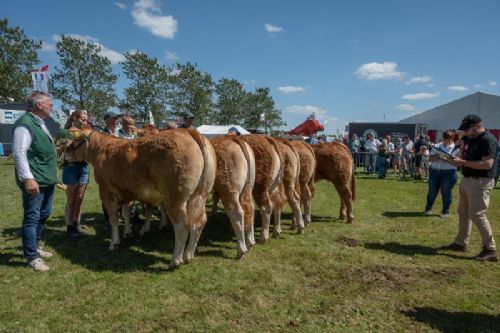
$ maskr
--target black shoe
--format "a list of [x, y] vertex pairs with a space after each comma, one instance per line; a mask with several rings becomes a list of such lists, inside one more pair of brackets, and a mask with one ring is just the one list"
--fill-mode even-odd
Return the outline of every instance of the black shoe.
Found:
[[462, 245], [454, 243], [450, 243], [452, 244], [445, 245], [440, 248], [440, 249], [445, 250], [449, 250], [459, 252], [467, 252], [467, 246]]
[[498, 261], [498, 257], [497, 252], [496, 250], [490, 250], [483, 247], [483, 249], [479, 254], [472, 258], [475, 260], [484, 261]]
[[70, 240], [76, 240], [80, 238], [80, 234], [77, 229], [74, 225], [68, 225], [67, 228], [67, 238]]

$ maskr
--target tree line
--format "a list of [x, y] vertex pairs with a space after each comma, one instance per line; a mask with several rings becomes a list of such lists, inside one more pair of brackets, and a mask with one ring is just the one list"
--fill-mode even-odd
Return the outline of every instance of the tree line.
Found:
[[[212, 124], [223, 125], [236, 124], [249, 128], [261, 127], [271, 129], [285, 125], [280, 110], [275, 109], [275, 104], [268, 87], [258, 87], [251, 91], [245, 90], [244, 85], [239, 80], [223, 77], [215, 83], [210, 74], [200, 70], [196, 63], [177, 63], [170, 66], [162, 65], [156, 58], [139, 51], [124, 53], [125, 60], [120, 63], [123, 73], [129, 84], [123, 91], [123, 97], [119, 98], [114, 87], [119, 78], [113, 71], [111, 61], [101, 54], [101, 47], [96, 43], [62, 35], [56, 46], [59, 62], [50, 78], [49, 91], [52, 96], [61, 101], [65, 113], [70, 109], [85, 109], [98, 119], [102, 119], [105, 112], [111, 107], [118, 107], [127, 111], [138, 120], [148, 121], [150, 111], [156, 123], [179, 116], [188, 112], [194, 115], [196, 124]], [[20, 27], [10, 27], [6, 18], [0, 20], [0, 102], [5, 102], [9, 97], [18, 102], [22, 102], [32, 86], [29, 71], [39, 64], [38, 53], [42, 46], [42, 42], [27, 37]]]

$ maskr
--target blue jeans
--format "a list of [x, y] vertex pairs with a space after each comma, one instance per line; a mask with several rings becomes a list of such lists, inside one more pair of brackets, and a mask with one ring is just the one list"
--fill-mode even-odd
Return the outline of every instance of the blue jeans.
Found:
[[389, 163], [388, 162], [388, 158], [386, 157], [381, 156], [377, 156], [377, 167], [379, 176], [384, 177], [386, 176], [386, 171], [388, 168]]
[[38, 246], [44, 226], [45, 222], [51, 214], [54, 191], [54, 185], [40, 188], [40, 193], [37, 195], [27, 193], [24, 187], [21, 187], [24, 212], [22, 227], [22, 240], [24, 257], [29, 261], [39, 257], [38, 251]]
[[456, 170], [440, 170], [430, 169], [429, 177], [428, 182], [428, 188], [427, 201], [425, 211], [430, 211], [433, 205], [439, 191], [441, 191], [442, 200], [443, 204], [442, 213], [447, 215], [452, 202], [452, 192], [453, 188], [457, 181], [457, 175]]

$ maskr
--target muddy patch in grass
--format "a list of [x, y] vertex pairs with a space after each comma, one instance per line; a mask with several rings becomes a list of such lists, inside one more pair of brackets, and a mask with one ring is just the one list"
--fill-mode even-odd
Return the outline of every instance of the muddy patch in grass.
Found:
[[355, 247], [362, 246], [362, 242], [358, 240], [351, 238], [344, 237], [342, 236], [336, 240], [336, 242], [349, 247]]
[[457, 281], [463, 276], [465, 272], [463, 269], [459, 268], [452, 268], [448, 269], [444, 268], [434, 268], [432, 269], [426, 269], [423, 271], [426, 275], [430, 275], [438, 279], [443, 279], [449, 282], [453, 282]]
[[343, 277], [348, 280], [361, 282], [361, 283], [370, 288], [375, 286], [393, 289], [398, 289], [405, 286], [414, 280], [412, 274], [414, 273], [412, 269], [390, 266], [376, 265], [378, 266], [364, 267], [354, 267], [346, 269], [342, 273]]

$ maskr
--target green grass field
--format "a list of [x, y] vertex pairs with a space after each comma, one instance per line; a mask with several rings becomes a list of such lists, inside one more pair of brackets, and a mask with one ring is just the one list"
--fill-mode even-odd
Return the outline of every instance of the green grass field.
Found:
[[[451, 219], [422, 215], [427, 183], [414, 181], [400, 182], [391, 174], [385, 181], [362, 175], [358, 176], [354, 225], [335, 220], [338, 214], [338, 197], [332, 186], [324, 182], [318, 183], [313, 206], [313, 222], [300, 237], [289, 231], [290, 210], [283, 212], [284, 230], [282, 237], [254, 247], [241, 262], [234, 260], [236, 249], [229, 222], [222, 212], [209, 220], [200, 240], [195, 261], [172, 272], [167, 271], [173, 247], [173, 230], [158, 231], [158, 222], [152, 222], [152, 232], [142, 238], [138, 236], [139, 226], [134, 226], [135, 237], [122, 241], [121, 249], [113, 252], [107, 251], [111, 231], [103, 226], [96, 184], [93, 179], [85, 198], [83, 219], [88, 236], [75, 243], [66, 241], [63, 218], [64, 192], [57, 189], [52, 217], [47, 223], [43, 246], [55, 256], [46, 260], [51, 270], [46, 273], [35, 272], [25, 266], [19, 233], [22, 216], [20, 193], [15, 184], [12, 161], [1, 160], [0, 168], [0, 332], [500, 332], [500, 264], [475, 262], [469, 259], [480, 250], [479, 234], [474, 226], [469, 253], [459, 254], [435, 249], [453, 240], [457, 225], [455, 200]], [[489, 214], [496, 240], [500, 243], [500, 190], [493, 190]], [[442, 203], [438, 200], [434, 209], [438, 213]]]

